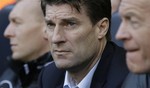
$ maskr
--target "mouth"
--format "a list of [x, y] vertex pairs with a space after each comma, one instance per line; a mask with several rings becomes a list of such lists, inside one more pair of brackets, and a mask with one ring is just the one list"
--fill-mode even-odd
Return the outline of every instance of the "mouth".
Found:
[[129, 48], [131, 49], [127, 48], [129, 49], [125, 48], [127, 52], [135, 52], [139, 50], [140, 49], [133, 49]]
[[58, 55], [66, 54], [70, 52], [71, 51], [61, 50], [55, 50], [52, 52]]
[[135, 52], [139, 50], [140, 49], [136, 46], [130, 46], [124, 45], [125, 50], [128, 52]]
[[135, 61], [137, 58], [139, 54], [139, 49], [125, 49], [127, 50], [126, 54], [126, 58], [131, 61]]
[[9, 44], [11, 45], [11, 49], [15, 48], [17, 45], [18, 44]]
[[12, 46], [17, 46], [17, 44], [9, 44]]

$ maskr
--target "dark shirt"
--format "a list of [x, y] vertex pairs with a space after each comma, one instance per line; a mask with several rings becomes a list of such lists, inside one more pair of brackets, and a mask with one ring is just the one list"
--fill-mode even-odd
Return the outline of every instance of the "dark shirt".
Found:
[[39, 72], [40, 74], [41, 69], [45, 67], [45, 65], [49, 63], [51, 60], [52, 62], [52, 58], [50, 53], [46, 53], [46, 54], [42, 56], [36, 60], [33, 61], [28, 63], [24, 63], [17, 61], [13, 61], [12, 58], [9, 58], [9, 60], [10, 64], [9, 62], [10, 67], [7, 69], [6, 70], [2, 76], [0, 78], [0, 88], [38, 88], [38, 83], [37, 83]]
[[127, 77], [125, 81], [122, 86], [122, 88], [150, 88], [150, 74], [136, 74], [130, 73]]

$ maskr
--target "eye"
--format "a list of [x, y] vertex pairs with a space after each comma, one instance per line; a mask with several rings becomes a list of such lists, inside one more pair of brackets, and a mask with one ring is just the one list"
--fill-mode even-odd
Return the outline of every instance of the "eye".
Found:
[[68, 26], [75, 26], [77, 24], [74, 22], [68, 22]]
[[47, 23], [47, 25], [48, 29], [53, 30], [55, 28], [55, 24], [51, 23]]
[[137, 16], [138, 15], [136, 15], [132, 13], [133, 14], [129, 14], [125, 15], [125, 17], [124, 18], [133, 29], [137, 29], [140, 25], [140, 21]]
[[65, 22], [64, 25], [65, 29], [70, 29], [68, 30], [72, 29], [75, 29], [77, 25], [77, 23], [73, 21], [67, 21], [69, 22]]
[[14, 18], [13, 19], [12, 17], [11, 22], [15, 24], [20, 24], [21, 23], [18, 19]]
[[130, 23], [133, 28], [136, 29], [139, 27], [139, 22], [137, 18], [133, 17], [130, 18]]

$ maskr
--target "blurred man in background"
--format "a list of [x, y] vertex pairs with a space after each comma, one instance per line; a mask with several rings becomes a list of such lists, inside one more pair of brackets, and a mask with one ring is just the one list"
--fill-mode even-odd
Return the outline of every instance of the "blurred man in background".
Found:
[[149, 42], [150, 34], [150, 12], [150, 0], [122, 0], [121, 3], [119, 10], [120, 16], [121, 14], [122, 22], [118, 32], [117, 33], [116, 38], [123, 41], [124, 45], [124, 47], [127, 51], [126, 56], [126, 60], [128, 67], [132, 73], [130, 74], [129, 75], [123, 85], [122, 88], [150, 88], [150, 47], [150, 40]]
[[7, 38], [9, 38], [12, 52], [12, 54], [10, 58], [8, 58], [10, 66], [4, 73], [1, 77], [0, 80], [0, 87], [5, 88], [37, 88], [38, 86], [37, 82], [38, 76], [42, 68], [52, 60], [51, 55], [49, 52], [50, 48], [47, 40], [43, 38], [45, 33], [44, 33], [46, 25], [45, 24], [44, 17], [42, 11], [40, 7], [40, 0], [22, 0], [18, 2], [12, 11], [9, 16], [10, 23], [6, 29], [4, 35]]

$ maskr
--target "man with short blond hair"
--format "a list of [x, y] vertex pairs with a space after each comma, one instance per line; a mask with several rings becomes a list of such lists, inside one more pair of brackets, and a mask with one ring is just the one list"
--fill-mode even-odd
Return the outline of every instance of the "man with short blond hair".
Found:
[[150, 40], [149, 42], [150, 34], [150, 24], [149, 26], [150, 20], [150, 0], [122, 0], [119, 10], [120, 16], [121, 14], [122, 21], [121, 25], [117, 33], [116, 38], [123, 41], [124, 43], [124, 47], [127, 51], [126, 56], [126, 60], [128, 67], [131, 72], [128, 76], [122, 87], [123, 88], [150, 88], [150, 47]]

